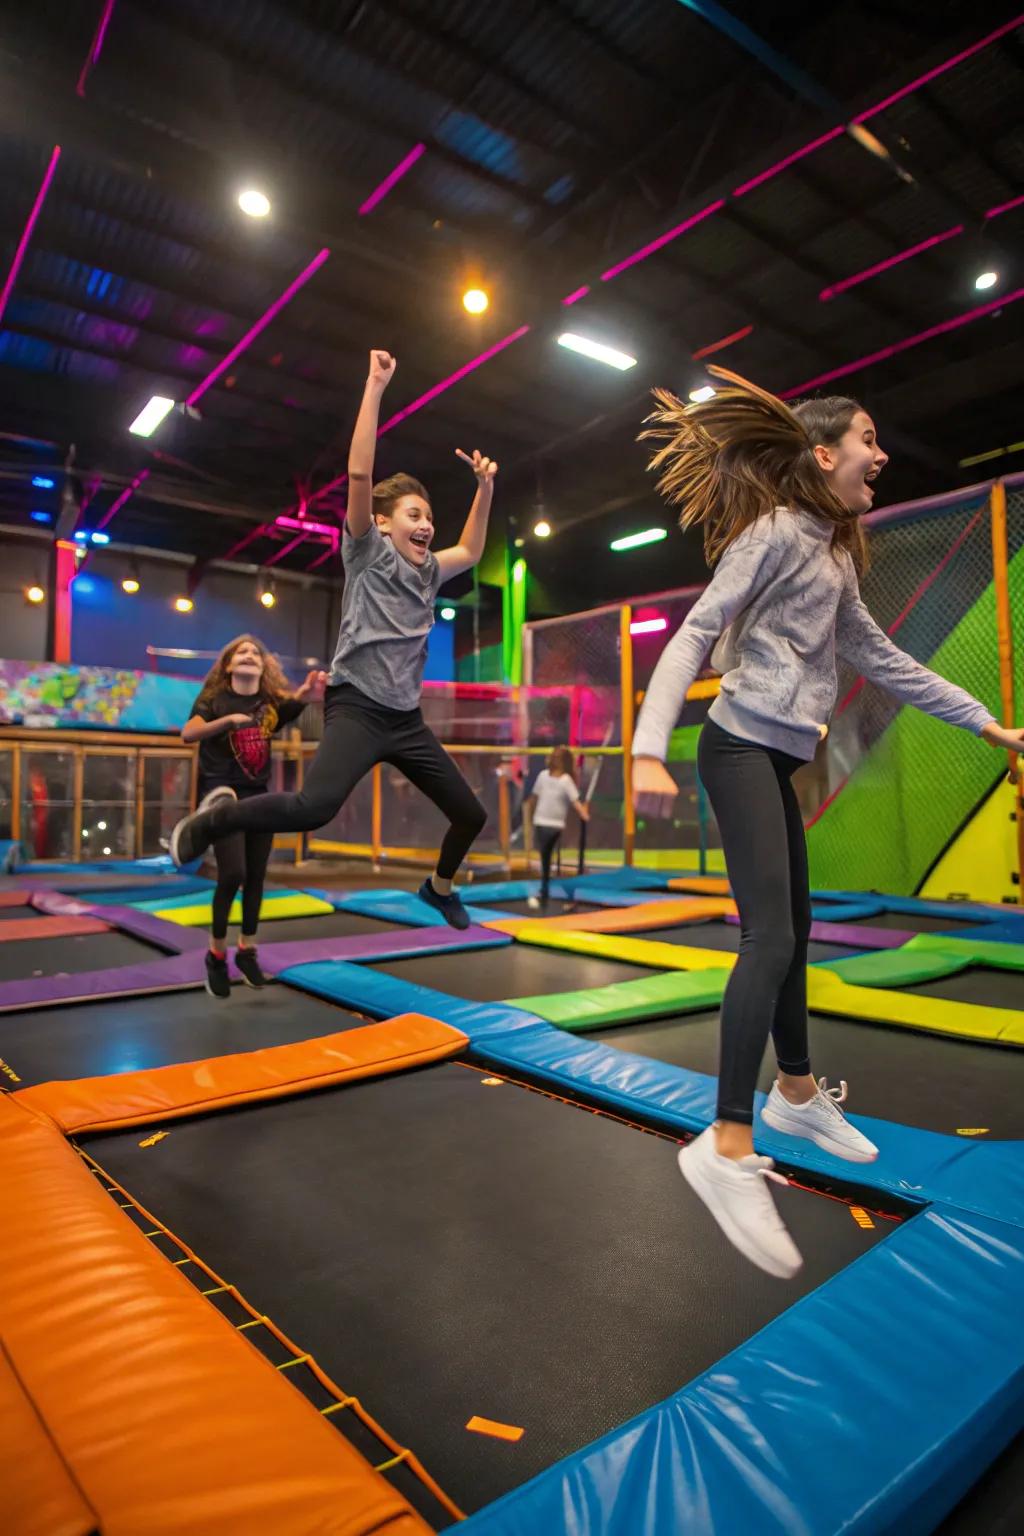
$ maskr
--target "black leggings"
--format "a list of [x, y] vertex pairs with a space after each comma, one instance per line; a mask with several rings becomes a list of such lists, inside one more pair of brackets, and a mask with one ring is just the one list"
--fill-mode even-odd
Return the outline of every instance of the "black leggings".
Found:
[[719, 825], [727, 870], [741, 920], [741, 940], [738, 959], [725, 991], [721, 1012], [718, 1118], [751, 1125], [755, 1087], [770, 1032], [780, 1070], [793, 1076], [809, 1073], [806, 967], [811, 914], [807, 853], [802, 818], [791, 778], [801, 761], [782, 752], [735, 738], [709, 720], [701, 732], [697, 765]]
[[213, 897], [211, 933], [214, 941], [223, 942], [226, 937], [231, 907], [240, 888], [242, 892], [241, 934], [249, 939], [256, 935], [266, 873], [274, 838], [273, 832], [239, 831], [217, 841], [214, 846], [217, 871], [217, 882]]
[[450, 824], [441, 845], [437, 874], [451, 880], [486, 821], [486, 811], [424, 721], [420, 710], [396, 711], [376, 703], [347, 682], [326, 690], [324, 735], [299, 793], [265, 794], [234, 803], [220, 803], [211, 814], [212, 835], [216, 841], [239, 832], [268, 834], [312, 831], [325, 825], [339, 810], [362, 777], [381, 761], [396, 767], [443, 812]]
[[540, 825], [535, 828], [535, 842], [540, 858], [542, 872], [541, 893], [543, 898], [548, 898], [553, 854], [565, 829]]

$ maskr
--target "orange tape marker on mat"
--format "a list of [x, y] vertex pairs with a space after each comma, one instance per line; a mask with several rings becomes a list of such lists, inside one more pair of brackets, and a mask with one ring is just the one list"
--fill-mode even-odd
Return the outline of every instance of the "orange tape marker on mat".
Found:
[[956, 1134], [962, 1136], [981, 1136], [989, 1133], [989, 1128], [958, 1128]]
[[522, 1438], [525, 1432], [523, 1428], [509, 1425], [474, 1415], [465, 1426], [467, 1430], [511, 1442], [515, 1442]]
[[851, 1216], [862, 1229], [874, 1229], [875, 1223], [871, 1216], [864, 1208], [857, 1206], [850, 1206], [850, 1212]]
[[139, 1147], [144, 1149], [149, 1148], [157, 1144], [171, 1133], [167, 1131], [157, 1131], [154, 1134], [139, 1142]]
[[0, 1071], [9, 1079], [14, 1082], [20, 1083], [22, 1081], [12, 1068], [0, 1057]]

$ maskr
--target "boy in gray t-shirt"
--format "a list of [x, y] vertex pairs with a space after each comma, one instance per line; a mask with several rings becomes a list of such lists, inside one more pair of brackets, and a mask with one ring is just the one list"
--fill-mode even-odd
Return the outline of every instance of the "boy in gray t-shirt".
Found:
[[407, 475], [395, 475], [370, 490], [381, 398], [396, 369], [391, 355], [374, 350], [347, 462], [350, 493], [341, 548], [346, 575], [339, 635], [325, 697], [325, 734], [299, 793], [259, 795], [237, 803], [231, 791], [214, 793], [173, 829], [170, 855], [179, 866], [198, 858], [210, 843], [238, 831], [297, 832], [319, 829], [337, 813], [362, 776], [383, 760], [402, 771], [449, 818], [435, 873], [424, 882], [418, 894], [455, 928], [467, 928], [469, 917], [451, 882], [487, 817], [483, 807], [423, 719], [419, 703], [429, 630], [434, 623], [434, 602], [441, 585], [479, 562], [484, 549], [497, 464], [475, 450], [472, 456], [456, 450], [477, 477], [477, 490], [458, 544], [433, 554], [434, 517], [425, 487]]

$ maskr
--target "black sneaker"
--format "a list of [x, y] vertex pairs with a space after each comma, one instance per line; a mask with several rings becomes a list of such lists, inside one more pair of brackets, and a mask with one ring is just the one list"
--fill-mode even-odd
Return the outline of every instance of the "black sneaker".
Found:
[[238, 798], [229, 786], [219, 786], [204, 797], [196, 811], [182, 818], [173, 829], [169, 845], [170, 858], [179, 869], [199, 859], [213, 840], [213, 812], [219, 804]]
[[237, 969], [246, 985], [255, 988], [265, 987], [268, 983], [269, 979], [262, 971], [258, 961], [257, 950], [255, 946], [240, 946], [236, 949], [235, 964]]
[[446, 923], [458, 930], [468, 929], [471, 921], [468, 913], [459, 896], [454, 892], [447, 896], [442, 896], [435, 890], [429, 877], [417, 891], [419, 898], [425, 901], [442, 915]]
[[210, 995], [219, 999], [226, 999], [230, 997], [231, 986], [226, 957], [215, 955], [212, 951], [208, 951], [205, 958], [206, 976], [205, 988]]

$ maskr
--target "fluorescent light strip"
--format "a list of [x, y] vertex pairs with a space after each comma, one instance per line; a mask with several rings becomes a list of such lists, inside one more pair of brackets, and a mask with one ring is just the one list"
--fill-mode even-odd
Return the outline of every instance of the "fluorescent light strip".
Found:
[[647, 244], [611, 268], [601, 274], [601, 281], [608, 282], [625, 270], [643, 260], [725, 206], [725, 200], [719, 198], [700, 211]]
[[12, 263], [0, 295], [0, 322], [2, 320], [5, 310], [30, 242], [34, 228], [46, 198], [62, 152], [60, 145], [56, 145], [53, 150], [41, 183], [16, 249]]
[[819, 295], [819, 300], [824, 302], [886, 270], [907, 260], [926, 250], [962, 234], [964, 230], [964, 225], [957, 225], [941, 233], [932, 236], [868, 268], [823, 289]]
[[1004, 296], [930, 328], [922, 332], [815, 377], [783, 392], [781, 398], [787, 399], [804, 393], [825, 383], [858, 371], [876, 362], [890, 358], [938, 336], [955, 330], [998, 309], [1004, 308], [1024, 297], [1024, 287]]
[[98, 61], [103, 47], [108, 26], [117, 0], [106, 0], [88, 53], [77, 82], [76, 91], [78, 96], [84, 98], [87, 78]]
[[613, 540], [609, 546], [612, 551], [620, 552], [662, 541], [667, 537], [667, 530], [663, 528], [653, 528]]
[[251, 344], [329, 258], [331, 249], [324, 247], [317, 255], [212, 371], [188, 396], [185, 403], [189, 406], [194, 405]]
[[140, 437], [149, 437], [174, 408], [174, 399], [155, 394], [128, 427], [129, 432]]
[[636, 365], [637, 359], [619, 350], [571, 332], [567, 332], [560, 335], [557, 339], [558, 344], [564, 348], [624, 372]]
[[97, 530], [101, 530], [107, 526], [132, 495], [150, 475], [150, 470], [147, 468], [142, 470], [117, 498], [97, 525]]
[[965, 458], [958, 461], [958, 467], [969, 467], [1014, 453], [1024, 451], [1024, 440]]
[[700, 360], [745, 338], [751, 334], [754, 328], [752, 324], [748, 324], [727, 336], [696, 351], [690, 357], [695, 361]]
[[844, 134], [846, 130], [845, 125], [839, 125], [823, 135], [811, 141], [746, 182], [735, 188], [732, 195], [737, 198], [741, 197], [758, 186], [764, 183], [825, 144]]
[[630, 634], [634, 635], [660, 632], [667, 628], [668, 622], [665, 617], [630, 622]]
[[[398, 412], [379, 428], [378, 437], [382, 436], [403, 420], [409, 417], [439, 395], [527, 334], [532, 327], [524, 325], [463, 366]], [[315, 495], [322, 496], [326, 487]]]
[[1017, 29], [1024, 23], [1024, 14], [1013, 19], [967, 48], [938, 65], [854, 118], [853, 123], [862, 123], [939, 77], [955, 66]]
[[412, 167], [426, 151], [426, 143], [418, 143], [399, 163], [368, 197], [358, 210], [360, 216], [367, 215], [383, 200], [395, 185]]

